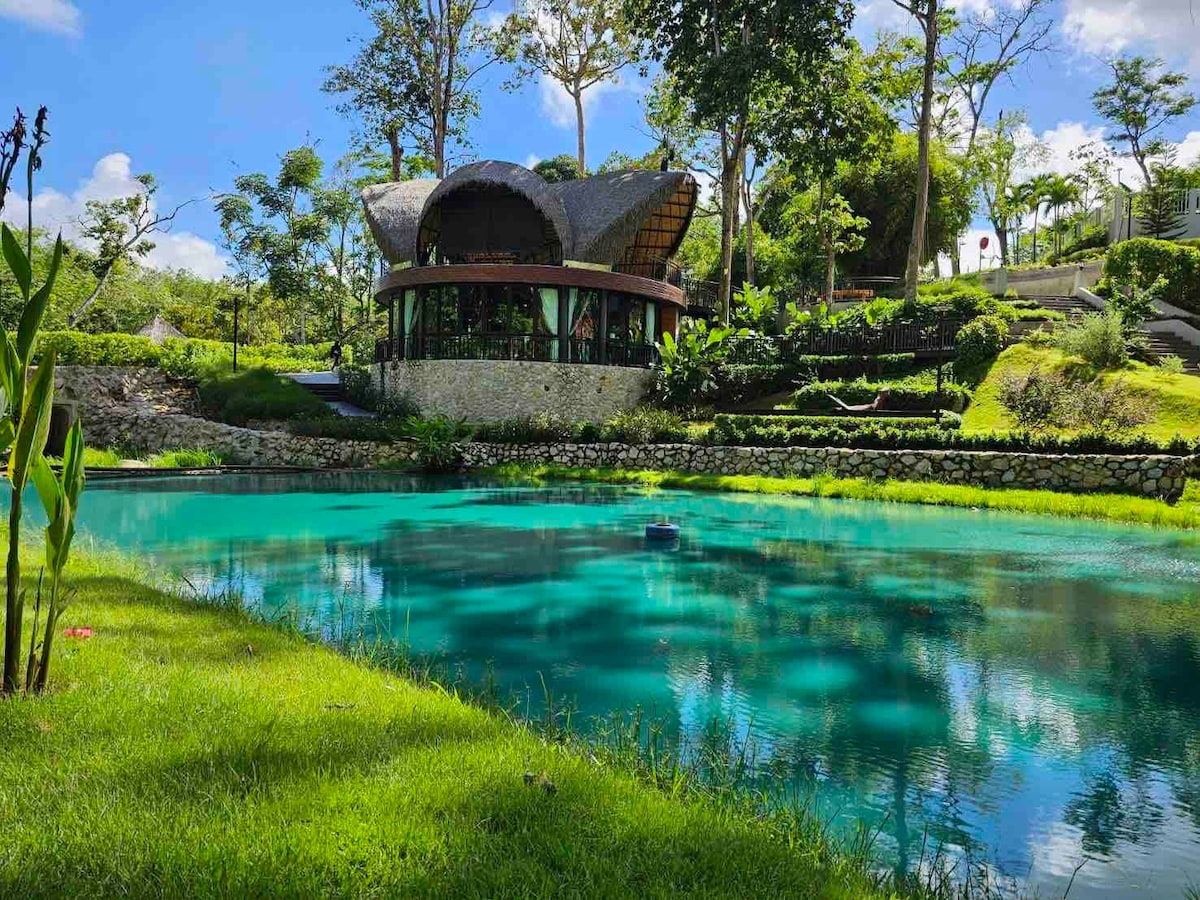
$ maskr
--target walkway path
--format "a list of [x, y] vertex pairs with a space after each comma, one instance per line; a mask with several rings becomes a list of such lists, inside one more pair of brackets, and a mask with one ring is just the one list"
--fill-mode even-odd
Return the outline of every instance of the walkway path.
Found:
[[339, 376], [333, 372], [315, 372], [311, 373], [285, 373], [284, 377], [291, 379], [307, 389], [324, 402], [339, 415], [347, 417], [372, 418], [375, 414], [350, 403], [344, 397]]

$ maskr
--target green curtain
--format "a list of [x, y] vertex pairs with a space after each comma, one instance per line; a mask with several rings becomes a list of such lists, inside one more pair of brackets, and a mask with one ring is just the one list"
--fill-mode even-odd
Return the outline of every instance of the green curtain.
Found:
[[559, 361], [559, 293], [558, 288], [550, 287], [539, 288], [543, 326], [553, 337], [551, 344], [551, 356], [554, 361]]
[[404, 292], [404, 326], [406, 338], [411, 335], [413, 329], [417, 318], [418, 306], [416, 302], [416, 293], [415, 289], [409, 289]]

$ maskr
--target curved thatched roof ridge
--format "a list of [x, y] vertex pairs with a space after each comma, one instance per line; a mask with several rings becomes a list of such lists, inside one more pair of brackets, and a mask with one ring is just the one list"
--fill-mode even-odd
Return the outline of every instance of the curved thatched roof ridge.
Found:
[[475, 185], [504, 187], [528, 199], [553, 227], [559, 239], [564, 257], [571, 257], [574, 245], [572, 223], [558, 195], [544, 179], [533, 171], [515, 163], [488, 160], [466, 165], [456, 170], [441, 182], [427, 199], [420, 218], [422, 222], [439, 201], [455, 191]]
[[389, 262], [396, 263], [416, 260], [417, 237], [425, 203], [439, 184], [438, 179], [419, 179], [368, 186], [361, 192], [369, 227], [376, 242]]
[[662, 256], [669, 259], [677, 251], [689, 224], [695, 197], [694, 180], [689, 173], [676, 171], [625, 170], [554, 184], [551, 189], [559, 195], [574, 227], [575, 238], [574, 259], [584, 262], [611, 264], [619, 262], [627, 249], [633, 246], [639, 232], [659, 208], [668, 203], [683, 189], [688, 189], [691, 198], [686, 215], [677, 217], [677, 232], [669, 242]]

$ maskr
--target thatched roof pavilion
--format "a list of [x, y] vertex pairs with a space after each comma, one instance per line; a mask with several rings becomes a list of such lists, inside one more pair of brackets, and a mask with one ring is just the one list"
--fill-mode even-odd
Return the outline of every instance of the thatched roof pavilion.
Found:
[[664, 330], [673, 331], [689, 303], [682, 274], [670, 261], [683, 240], [697, 201], [697, 182], [686, 172], [629, 170], [551, 184], [532, 170], [510, 162], [484, 161], [461, 167], [444, 180], [426, 179], [368, 187], [362, 195], [370, 228], [391, 268], [376, 285], [376, 299], [389, 313], [389, 336], [376, 347], [378, 359], [511, 359], [646, 366], [654, 359], [654, 346]]
[[136, 333], [140, 336], [149, 337], [154, 343], [162, 345], [167, 339], [176, 338], [185, 338], [184, 334], [160, 316], [156, 315], [153, 320]]

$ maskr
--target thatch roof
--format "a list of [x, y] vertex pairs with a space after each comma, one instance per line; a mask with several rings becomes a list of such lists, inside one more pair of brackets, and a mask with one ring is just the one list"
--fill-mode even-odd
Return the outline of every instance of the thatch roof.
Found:
[[390, 262], [395, 263], [415, 261], [418, 231], [425, 202], [440, 182], [436, 179], [417, 179], [370, 186], [361, 191], [369, 227], [377, 244]]
[[418, 259], [421, 226], [442, 199], [459, 190], [477, 187], [503, 187], [528, 199], [558, 235], [564, 259], [608, 265], [670, 258], [676, 253], [691, 220], [697, 197], [696, 181], [687, 173], [634, 170], [598, 175], [551, 185], [531, 170], [512, 163], [487, 161], [462, 167], [441, 182], [431, 179], [374, 186], [362, 192], [372, 232], [386, 257], [393, 263]]
[[461, 167], [441, 182], [427, 198], [421, 217], [423, 227], [430, 213], [441, 200], [458, 191], [479, 187], [500, 187], [525, 198], [534, 206], [551, 227], [561, 246], [563, 254], [569, 256], [574, 245], [572, 226], [560, 199], [543, 178], [531, 170], [513, 163], [498, 161], [483, 161]]
[[156, 344], [161, 344], [171, 338], [185, 338], [184, 334], [157, 314], [151, 322], [138, 331], [137, 335], [148, 337]]
[[655, 258], [669, 259], [677, 252], [691, 219], [696, 201], [696, 183], [688, 173], [644, 170], [625, 170], [556, 184], [552, 187], [560, 196], [575, 229], [575, 245], [572, 258], [585, 262], [612, 264], [624, 262], [644, 262]]

